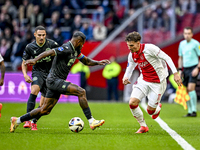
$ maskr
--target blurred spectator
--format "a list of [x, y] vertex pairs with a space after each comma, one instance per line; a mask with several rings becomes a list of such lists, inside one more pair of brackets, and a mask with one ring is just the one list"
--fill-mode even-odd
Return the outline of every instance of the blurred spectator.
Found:
[[11, 0], [6, 0], [5, 5], [4, 5], [7, 9], [8, 14], [10, 15], [12, 19], [18, 18], [17, 17], [18, 14], [16, 6], [14, 6]]
[[11, 47], [10, 42], [6, 42], [8, 41], [4, 38], [2, 38], [0, 44], [1, 44], [0, 47], [0, 52], [2, 56], [4, 59], [4, 61], [10, 61], [10, 55], [9, 52], [10, 54], [10, 49]]
[[150, 8], [149, 7], [146, 11], [145, 9], [144, 15], [143, 19], [144, 17], [144, 23], [143, 21], [144, 27], [144, 29], [147, 29], [149, 26], [149, 21], [151, 17], [152, 9]]
[[51, 16], [51, 10], [50, 12], [51, 5], [51, 1], [49, 0], [42, 0], [41, 9], [42, 12], [44, 16], [44, 18], [50, 18]]
[[104, 14], [107, 15], [107, 13], [111, 11], [112, 10], [113, 10], [112, 0], [101, 0], [101, 5], [98, 7], [102, 7], [104, 11]]
[[196, 1], [194, 0], [183, 0], [181, 4], [182, 5], [181, 8], [182, 9], [184, 13], [194, 13], [192, 14], [196, 13]]
[[11, 47], [14, 42], [14, 35], [12, 33], [10, 28], [8, 27], [6, 27], [4, 31], [4, 34], [3, 35], [7, 42], [9, 42], [10, 46], [11, 44]]
[[70, 11], [66, 11], [64, 15], [64, 21], [63, 25], [66, 27], [71, 27], [73, 23], [73, 17], [72, 19]]
[[28, 31], [27, 32], [22, 40], [19, 40], [21, 39], [17, 36], [15, 36], [15, 43], [14, 43], [11, 55], [12, 68], [15, 72], [17, 70], [20, 65], [21, 67], [22, 57], [23, 53], [25, 48], [28, 43], [31, 43], [33, 38], [32, 37], [32, 33], [30, 30]]
[[93, 28], [89, 22], [90, 21], [86, 21], [86, 23], [85, 21], [80, 29], [80, 31], [84, 33], [86, 37], [86, 40], [91, 40], [93, 37]]
[[60, 28], [55, 28], [55, 29], [51, 37], [51, 39], [57, 42], [59, 44], [57, 45], [62, 45], [64, 42], [64, 38], [61, 34], [61, 32]]
[[13, 34], [16, 35], [20, 36], [20, 27], [19, 23], [17, 19], [13, 19], [12, 22], [13, 30]]
[[30, 21], [32, 27], [39, 26], [37, 25], [42, 25], [43, 23], [43, 21], [44, 17], [42, 12], [40, 12], [40, 8], [39, 5], [35, 5], [34, 7], [33, 5], [33, 13], [31, 14]]
[[105, 39], [107, 34], [107, 28], [101, 23], [99, 23], [97, 22], [93, 30], [93, 36], [95, 40], [100, 41]]
[[103, 23], [104, 19], [104, 11], [103, 7], [98, 7], [98, 9], [97, 7], [93, 13], [92, 18], [93, 22], [99, 22]]
[[25, 24], [29, 22], [30, 17], [33, 11], [33, 4], [29, 3], [29, 1], [27, 0], [23, 0], [23, 1], [22, 5], [19, 6], [19, 10], [17, 11], [19, 11], [19, 15], [20, 23], [21, 23]]
[[22, 57], [17, 53], [21, 50], [19, 50], [20, 39], [17, 35], [16, 37], [15, 35], [14, 40], [15, 41], [12, 48], [11, 57], [10, 56], [12, 64], [12, 69], [13, 71], [17, 71], [18, 66], [20, 66], [22, 61]]
[[109, 34], [113, 32], [114, 28], [114, 26], [112, 22], [110, 22], [107, 27], [107, 36], [111, 35]]
[[111, 22], [114, 26], [115, 29], [120, 23], [119, 20], [120, 20], [116, 14], [115, 11], [114, 12], [113, 10], [109, 12], [107, 16], [108, 20], [108, 22]]
[[113, 92], [114, 94], [115, 100], [118, 100], [119, 99], [118, 94], [118, 77], [121, 71], [121, 66], [115, 61], [115, 57], [111, 55], [110, 60], [111, 63], [106, 65], [103, 70], [102, 74], [105, 79], [106, 79], [107, 83], [107, 99], [110, 100], [111, 100]]
[[82, 25], [81, 21], [82, 17], [80, 15], [76, 15], [74, 19], [74, 21], [71, 28], [71, 34], [72, 36], [74, 32], [78, 30], [79, 31]]
[[[135, 20], [133, 21], [127, 26], [125, 30], [126, 34], [131, 33], [129, 32], [137, 31], [137, 26], [136, 22], [138, 21]], [[128, 15], [128, 17], [132, 16], [134, 14], [135, 10], [134, 9], [130, 9]]]
[[162, 18], [161, 24], [162, 28], [162, 31], [169, 31], [170, 29], [170, 19], [166, 12], [164, 12]]
[[53, 0], [53, 5], [51, 7], [50, 11], [53, 12], [59, 12], [61, 18], [62, 16], [63, 18], [63, 12], [62, 11], [63, 9], [62, 0]]
[[161, 21], [162, 21], [158, 16], [157, 12], [154, 11], [151, 15], [151, 18], [149, 19], [148, 26], [149, 29], [160, 29], [161, 25]]
[[9, 15], [7, 14], [1, 13], [0, 16], [0, 28], [3, 32], [7, 26], [8, 27], [11, 29], [12, 29], [12, 25], [10, 21]]
[[51, 22], [49, 26], [47, 28], [47, 32], [50, 34], [52, 34], [55, 28], [60, 27], [61, 26], [60, 19], [60, 15], [59, 11], [55, 11], [54, 13], [53, 11], [51, 18]]

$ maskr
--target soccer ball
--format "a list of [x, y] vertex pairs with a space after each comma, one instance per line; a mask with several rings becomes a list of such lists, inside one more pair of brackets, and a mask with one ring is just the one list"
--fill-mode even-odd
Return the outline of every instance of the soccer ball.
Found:
[[77, 133], [83, 130], [84, 126], [84, 123], [81, 118], [77, 117], [72, 118], [69, 122], [69, 128], [72, 132], [76, 132]]

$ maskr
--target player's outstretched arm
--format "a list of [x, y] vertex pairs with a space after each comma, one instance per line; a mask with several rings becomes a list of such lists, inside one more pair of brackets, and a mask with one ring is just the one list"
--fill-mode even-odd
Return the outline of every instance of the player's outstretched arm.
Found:
[[85, 56], [81, 59], [79, 60], [84, 64], [88, 66], [102, 65], [105, 65], [110, 63], [110, 61], [109, 60], [105, 60], [97, 61], [91, 59]]
[[49, 50], [42, 53], [35, 58], [33, 59], [26, 60], [24, 64], [27, 65], [27, 64], [31, 65], [35, 65], [37, 62], [37, 61], [41, 60], [41, 59], [46, 57], [49, 56], [55, 56], [55, 54], [56, 54], [54, 50], [52, 49], [53, 50]]

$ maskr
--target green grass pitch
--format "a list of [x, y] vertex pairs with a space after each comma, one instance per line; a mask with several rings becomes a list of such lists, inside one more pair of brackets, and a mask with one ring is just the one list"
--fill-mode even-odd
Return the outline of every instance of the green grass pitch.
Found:
[[[48, 116], [43, 116], [38, 122], [38, 131], [32, 131], [29, 129], [24, 129], [22, 124], [16, 129], [15, 133], [9, 133], [10, 123], [10, 117], [15, 116], [19, 117], [26, 112], [26, 103], [3, 103], [2, 116], [0, 119], [0, 150], [28, 150], [26, 149], [35, 150], [133, 150], [178, 150], [183, 148], [164, 130], [144, 111], [144, 118], [149, 128], [149, 132], [144, 134], [134, 134], [139, 129], [139, 125], [136, 120], [132, 115], [130, 111], [127, 103], [109, 103], [89, 102], [90, 108], [95, 119], [105, 119], [105, 124], [93, 131], [89, 128], [89, 124], [82, 111], [79, 104], [63, 103], [58, 103]], [[200, 104], [198, 104], [198, 116], [195, 118], [185, 118], [183, 117], [187, 112], [183, 107], [177, 104], [173, 104], [163, 103], [162, 110], [160, 114], [161, 119], [167, 123], [170, 128], [174, 130], [191, 145], [196, 149], [199, 149], [200, 143]], [[81, 117], [85, 124], [84, 130], [79, 133], [74, 133], [69, 130], [68, 123], [72, 117]]]

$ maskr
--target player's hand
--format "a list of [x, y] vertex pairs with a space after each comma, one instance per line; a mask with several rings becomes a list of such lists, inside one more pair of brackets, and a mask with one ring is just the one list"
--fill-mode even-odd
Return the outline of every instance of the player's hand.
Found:
[[128, 80], [129, 79], [125, 77], [125, 78], [122, 79], [124, 85], [130, 84], [132, 83]]
[[29, 83], [33, 82], [31, 78], [27, 75], [24, 75], [25, 80], [28, 84]]
[[35, 59], [28, 59], [30, 60], [26, 60], [24, 64], [27, 65], [28, 65], [28, 64], [32, 66], [36, 64], [37, 62], [36, 63]]
[[199, 70], [196, 66], [196, 68], [194, 68], [192, 72], [192, 76], [195, 77], [199, 74]]
[[108, 60], [101, 60], [100, 62], [99, 60], [99, 65], [103, 65], [110, 64], [110, 61]]
[[4, 83], [4, 79], [0, 79], [0, 85], [1, 87]]
[[178, 72], [177, 72], [175, 73], [174, 74], [174, 81], [178, 84], [176, 85], [180, 86], [182, 85], [182, 81]]

